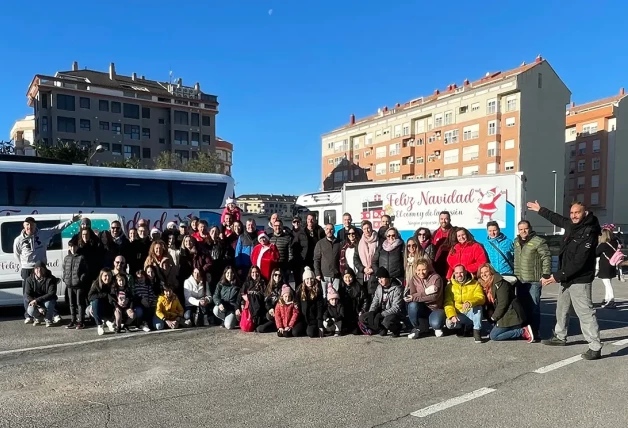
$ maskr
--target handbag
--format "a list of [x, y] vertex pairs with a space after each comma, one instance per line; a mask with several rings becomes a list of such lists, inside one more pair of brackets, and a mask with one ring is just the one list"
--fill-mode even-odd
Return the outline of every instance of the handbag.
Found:
[[253, 332], [255, 327], [252, 318], [248, 303], [247, 301], [244, 308], [242, 311], [239, 325], [241, 330], [245, 332]]
[[493, 242], [489, 241], [488, 242], [502, 257], [507, 263], [511, 269], [512, 270], [514, 271], [514, 267], [512, 263], [510, 261], [505, 255]]

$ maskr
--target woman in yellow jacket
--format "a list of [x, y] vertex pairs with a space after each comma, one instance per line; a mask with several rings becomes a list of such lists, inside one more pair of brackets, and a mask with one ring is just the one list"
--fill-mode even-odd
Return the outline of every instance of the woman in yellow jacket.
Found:
[[166, 326], [172, 329], [176, 329], [180, 326], [181, 320], [184, 314], [184, 310], [171, 285], [166, 283], [163, 287], [163, 294], [158, 298], [154, 321], [156, 330], [162, 330]]
[[475, 343], [482, 343], [481, 331], [482, 315], [482, 306], [485, 302], [485, 297], [482, 287], [462, 265], [454, 266], [451, 283], [447, 285], [444, 298], [444, 309], [446, 317], [446, 325], [448, 329], [456, 329], [458, 337], [464, 337], [472, 325]]

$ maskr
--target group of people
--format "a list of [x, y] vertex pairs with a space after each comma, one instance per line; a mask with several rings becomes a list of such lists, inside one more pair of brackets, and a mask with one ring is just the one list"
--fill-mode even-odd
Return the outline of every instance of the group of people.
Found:
[[[591, 348], [583, 356], [588, 359], [600, 358], [601, 342], [589, 291], [595, 274], [596, 255], [600, 257], [600, 275], [609, 281], [616, 273], [618, 243], [614, 240], [611, 226], [600, 227], [598, 220], [579, 203], [573, 205], [568, 219], [530, 202], [527, 207], [565, 230], [558, 272], [552, 273], [550, 252], [546, 242], [533, 231], [529, 221], [521, 220], [514, 242], [504, 235], [496, 221], [487, 222], [487, 245], [479, 244], [467, 229], [453, 226], [449, 212], [441, 211], [436, 232], [422, 226], [405, 243], [387, 215], [382, 218], [382, 227], [376, 231], [368, 220], [355, 227], [350, 213], [343, 214], [343, 225], [336, 235], [334, 224], [319, 225], [312, 214], [307, 215], [304, 227], [299, 217], [293, 217], [291, 230], [273, 213], [266, 229], [260, 230], [253, 220], [241, 223], [241, 213], [234, 200], [229, 200], [218, 226], [193, 217], [190, 223], [169, 223], [165, 231], [150, 230], [143, 219], [126, 236], [119, 221], [112, 222], [110, 230], [95, 234], [88, 218], [82, 218], [80, 231], [70, 242], [68, 256], [64, 259], [63, 279], [68, 288], [71, 318], [67, 328], [84, 328], [86, 313], [94, 319], [99, 336], [106, 331], [121, 332], [140, 328], [144, 330], [218, 324], [230, 330], [239, 326], [243, 331], [274, 332], [281, 337], [355, 334], [399, 336], [405, 330], [413, 340], [433, 332], [438, 338], [451, 330], [461, 337], [472, 336], [477, 344], [483, 341], [483, 325], [490, 327], [489, 337], [495, 341], [522, 338], [531, 343], [539, 338], [541, 289], [545, 285], [560, 281], [562, 287], [557, 306], [557, 323], [548, 345], [562, 345], [566, 342], [569, 306], [573, 304]], [[50, 238], [78, 217], [51, 229], [38, 230], [32, 218], [27, 218], [22, 232], [15, 241], [16, 256], [22, 264], [26, 322], [54, 324], [56, 281], [46, 268], [45, 249]], [[604, 303], [607, 308], [614, 305], [611, 285]]]

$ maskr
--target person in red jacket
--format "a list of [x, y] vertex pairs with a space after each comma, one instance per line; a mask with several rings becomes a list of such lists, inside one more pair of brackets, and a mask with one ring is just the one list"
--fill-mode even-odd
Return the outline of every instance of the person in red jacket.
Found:
[[277, 330], [277, 337], [293, 337], [292, 330], [298, 319], [299, 313], [299, 309], [297, 305], [293, 300], [292, 295], [293, 295], [291, 287], [288, 285], [283, 285], [281, 293], [281, 297], [275, 308], [274, 314]]
[[455, 266], [460, 265], [464, 266], [467, 271], [477, 278], [477, 273], [480, 266], [489, 261], [484, 248], [481, 244], [476, 242], [472, 234], [466, 228], [456, 228], [456, 238], [457, 242], [451, 249], [447, 257], [448, 268], [447, 279], [450, 279]]
[[251, 254], [251, 262], [260, 269], [262, 277], [267, 281], [270, 281], [271, 273], [277, 266], [279, 262], [279, 252], [276, 246], [270, 242], [267, 234], [263, 231], [258, 234], [258, 237], [257, 237], [259, 244], [254, 247]]
[[241, 209], [236, 205], [237, 201], [233, 198], [227, 198], [226, 202], [226, 206], [223, 211], [220, 222], [223, 226], [225, 223], [225, 214], [231, 214], [231, 218], [232, 222], [241, 221]]
[[451, 237], [449, 236], [452, 232], [455, 233], [455, 229], [451, 223], [451, 217], [449, 211], [442, 211], [439, 215], [439, 223], [440, 227], [434, 231], [432, 238], [432, 243], [435, 249], [435, 254], [433, 257], [433, 264], [435, 272], [444, 277], [448, 269], [447, 259], [450, 249], [449, 241]]

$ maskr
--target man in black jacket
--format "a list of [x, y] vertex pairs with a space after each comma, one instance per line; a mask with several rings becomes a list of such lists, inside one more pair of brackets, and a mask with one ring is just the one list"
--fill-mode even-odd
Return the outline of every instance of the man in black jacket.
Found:
[[[347, 234], [353, 223], [351, 214], [347, 212], [343, 214], [343, 228], [340, 229], [337, 234], [338, 239], [344, 243], [348, 242], [348, 236]], [[357, 234], [356, 239], [360, 240], [362, 236], [362, 230], [354, 225], [353, 229], [354, 228]]]
[[335, 290], [339, 290], [340, 284], [340, 255], [343, 245], [341, 241], [334, 236], [334, 225], [330, 223], [325, 225], [325, 238], [318, 241], [314, 250], [314, 269], [317, 280], [322, 283], [323, 295], [326, 299], [328, 284], [331, 284]]
[[305, 265], [313, 269], [314, 267], [313, 261], [314, 259], [314, 249], [318, 241], [325, 238], [325, 232], [321, 226], [317, 222], [316, 217], [312, 214], [308, 214], [306, 220], [306, 226], [304, 229], [304, 231], [308, 241], [307, 249], [305, 259]]
[[45, 263], [39, 261], [35, 264], [32, 275], [26, 281], [24, 297], [28, 302], [27, 314], [33, 319], [33, 325], [35, 326], [41, 323], [41, 318], [45, 317], [46, 328], [53, 325], [53, 317], [57, 300], [57, 287], [58, 279], [52, 275], [47, 268]]
[[278, 266], [282, 271], [283, 275], [283, 279], [286, 284], [289, 284], [290, 272], [290, 262], [293, 258], [292, 249], [292, 233], [287, 233], [281, 220], [278, 219], [273, 222], [273, 233], [269, 235], [270, 242], [276, 246], [279, 252], [279, 257], [280, 255]]
[[294, 277], [295, 287], [301, 284], [303, 281], [302, 277], [305, 265], [305, 261], [308, 249], [308, 239], [301, 225], [301, 219], [297, 216], [295, 216], [292, 221], [292, 251], [293, 257], [291, 263], [291, 269]]
[[569, 317], [569, 310], [572, 305], [580, 321], [581, 330], [589, 345], [589, 350], [581, 356], [585, 360], [593, 360], [601, 358], [601, 345], [599, 329], [591, 297], [592, 282], [595, 276], [596, 264], [596, 257], [595, 252], [601, 230], [598, 219], [585, 209], [584, 205], [578, 202], [572, 203], [569, 219], [542, 207], [536, 201], [527, 203], [528, 209], [535, 211], [556, 226], [565, 230], [564, 238], [561, 245], [559, 270], [549, 278], [541, 281], [543, 286], [553, 283], [560, 283], [559, 295], [557, 300], [556, 315], [557, 321], [553, 337], [542, 342], [551, 346], [564, 346], [567, 340]]

